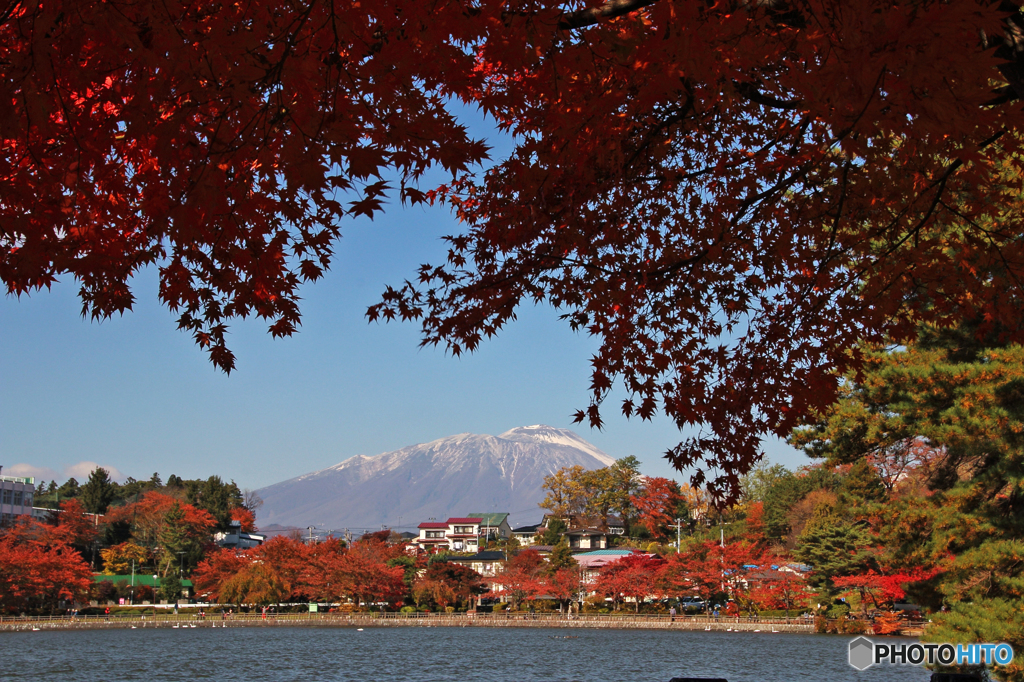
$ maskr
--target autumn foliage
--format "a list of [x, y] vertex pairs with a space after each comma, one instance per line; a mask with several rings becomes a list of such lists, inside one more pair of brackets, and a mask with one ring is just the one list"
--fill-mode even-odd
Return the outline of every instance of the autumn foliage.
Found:
[[[839, 373], [858, 367], [860, 342], [908, 342], [922, 320], [945, 324], [972, 317], [1005, 324], [1016, 339], [1024, 245], [1013, 217], [1021, 188], [1021, 21], [1016, 2], [913, 0], [700, 3], [682, 0], [411, 2], [240, 3], [213, 7], [196, 1], [9, 3], [0, 18], [0, 276], [11, 294], [49, 286], [64, 272], [79, 280], [85, 313], [100, 318], [132, 307], [131, 277], [144, 267], [159, 267], [161, 298], [221, 369], [235, 366], [224, 340], [229, 320], [256, 314], [275, 336], [292, 334], [300, 322], [297, 289], [328, 268], [345, 219], [377, 214], [386, 198], [445, 203], [464, 224], [451, 238], [447, 263], [424, 266], [410, 282], [387, 290], [368, 316], [420, 320], [424, 342], [466, 353], [511, 321], [522, 302], [546, 301], [562, 311], [570, 325], [598, 337], [589, 404], [576, 418], [600, 426], [602, 403], [617, 382], [626, 390], [621, 412], [648, 420], [660, 409], [682, 427], [700, 428], [669, 454], [679, 468], [703, 462], [720, 472], [709, 482], [700, 471], [693, 482], [735, 497], [739, 476], [757, 459], [763, 433], [784, 436], [805, 416], [835, 399]], [[476, 177], [469, 172], [486, 159], [486, 144], [470, 138], [453, 113], [466, 104], [480, 108], [515, 138], [510, 157]], [[417, 186], [432, 166], [452, 174], [443, 187]]]
[[[68, 603], [85, 598], [92, 583], [90, 568], [70, 542], [75, 536], [35, 522], [26, 517], [22, 517], [0, 537], [0, 613], [18, 613], [30, 611], [56, 612], [62, 600]], [[64, 514], [68, 517], [62, 525], [65, 530], [80, 524], [69, 516], [75, 512], [65, 507]]]
[[347, 549], [336, 539], [310, 545], [280, 535], [257, 548], [242, 551], [220, 550], [209, 555], [197, 568], [194, 575], [197, 594], [213, 599], [241, 603], [268, 604], [284, 601], [295, 601], [352, 599], [357, 606], [363, 603], [400, 601], [407, 591], [403, 568], [389, 566], [387, 561], [403, 549], [374, 540], [360, 541]]
[[634, 602], [636, 611], [639, 611], [640, 604], [648, 597], [655, 595], [659, 592], [658, 586], [660, 575], [664, 562], [660, 557], [634, 552], [603, 567], [599, 573], [594, 588], [599, 593], [611, 598], [616, 607], [628, 598]]
[[126, 522], [133, 528], [133, 534], [142, 544], [151, 545], [156, 544], [161, 532], [165, 526], [167, 515], [177, 502], [184, 513], [184, 522], [187, 528], [186, 533], [194, 537], [200, 537], [210, 532], [217, 524], [210, 513], [187, 503], [183, 504], [173, 496], [163, 492], [148, 491], [141, 499], [110, 510], [105, 519], [107, 523]]

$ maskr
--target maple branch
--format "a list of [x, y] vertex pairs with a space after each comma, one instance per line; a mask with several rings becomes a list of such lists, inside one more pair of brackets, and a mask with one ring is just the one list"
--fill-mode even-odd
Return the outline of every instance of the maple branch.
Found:
[[781, 100], [770, 95], [762, 93], [753, 83], [732, 81], [738, 93], [750, 101], [754, 103], [778, 109], [791, 110], [798, 109], [803, 100]]
[[13, 0], [0, 15], [0, 25], [6, 23], [14, 13], [21, 5], [21, 0]]
[[557, 26], [558, 30], [571, 30], [596, 24], [603, 20], [614, 18], [628, 14], [658, 2], [658, 0], [610, 0], [603, 5], [573, 12], [560, 19]]

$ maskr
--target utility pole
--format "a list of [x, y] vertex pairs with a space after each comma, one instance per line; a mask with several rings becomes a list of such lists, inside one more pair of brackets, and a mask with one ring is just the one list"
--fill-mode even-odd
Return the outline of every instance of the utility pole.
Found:
[[678, 554], [681, 548], [681, 523], [682, 519], [677, 517], [675, 520], [676, 524], [677, 533], [677, 537], [676, 548]]
[[724, 579], [724, 552], [725, 548], [724, 537], [724, 528], [721, 523], [721, 518], [720, 521], [720, 545], [721, 551], [720, 555], [721, 561], [721, 571], [722, 581], [721, 588], [723, 592], [725, 592]]
[[313, 526], [309, 526], [308, 528], [307, 526], [308, 534], [308, 540], [307, 544], [311, 545], [313, 542], [313, 538], [312, 533], [315, 527]]

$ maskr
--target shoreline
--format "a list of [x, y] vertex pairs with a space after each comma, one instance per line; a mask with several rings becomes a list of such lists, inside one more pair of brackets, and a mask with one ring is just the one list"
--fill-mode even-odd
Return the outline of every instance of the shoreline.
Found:
[[265, 619], [259, 614], [235, 614], [230, 618], [220, 619], [219, 614], [200, 619], [191, 614], [161, 615], [151, 616], [94, 616], [35, 618], [0, 618], [0, 632], [111, 629], [278, 627], [326, 627], [349, 628], [423, 627], [554, 628], [605, 629], [641, 629], [775, 634], [798, 633], [814, 633], [814, 623], [786, 621], [782, 619], [747, 620], [730, 618], [686, 619], [678, 617], [673, 621], [669, 616], [620, 616], [586, 615], [569, 618], [556, 614], [515, 615], [495, 614], [435, 614], [410, 617], [406, 614], [278, 614]]

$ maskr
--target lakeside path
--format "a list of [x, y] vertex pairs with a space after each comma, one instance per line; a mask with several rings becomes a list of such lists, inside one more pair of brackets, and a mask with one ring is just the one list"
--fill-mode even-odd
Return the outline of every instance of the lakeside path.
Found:
[[455, 614], [363, 614], [278, 614], [264, 619], [261, 614], [235, 614], [225, 620], [215, 613], [201, 620], [192, 614], [134, 616], [114, 616], [42, 617], [0, 618], [0, 631], [68, 630], [89, 629], [267, 627], [345, 627], [368, 628], [397, 627], [485, 627], [552, 628], [643, 629], [698, 631], [780, 633], [814, 633], [814, 624], [803, 620], [774, 618], [766, 619], [687, 617], [677, 616], [674, 620], [666, 615], [585, 615], [570, 618], [557, 614], [505, 614], [501, 613]]

